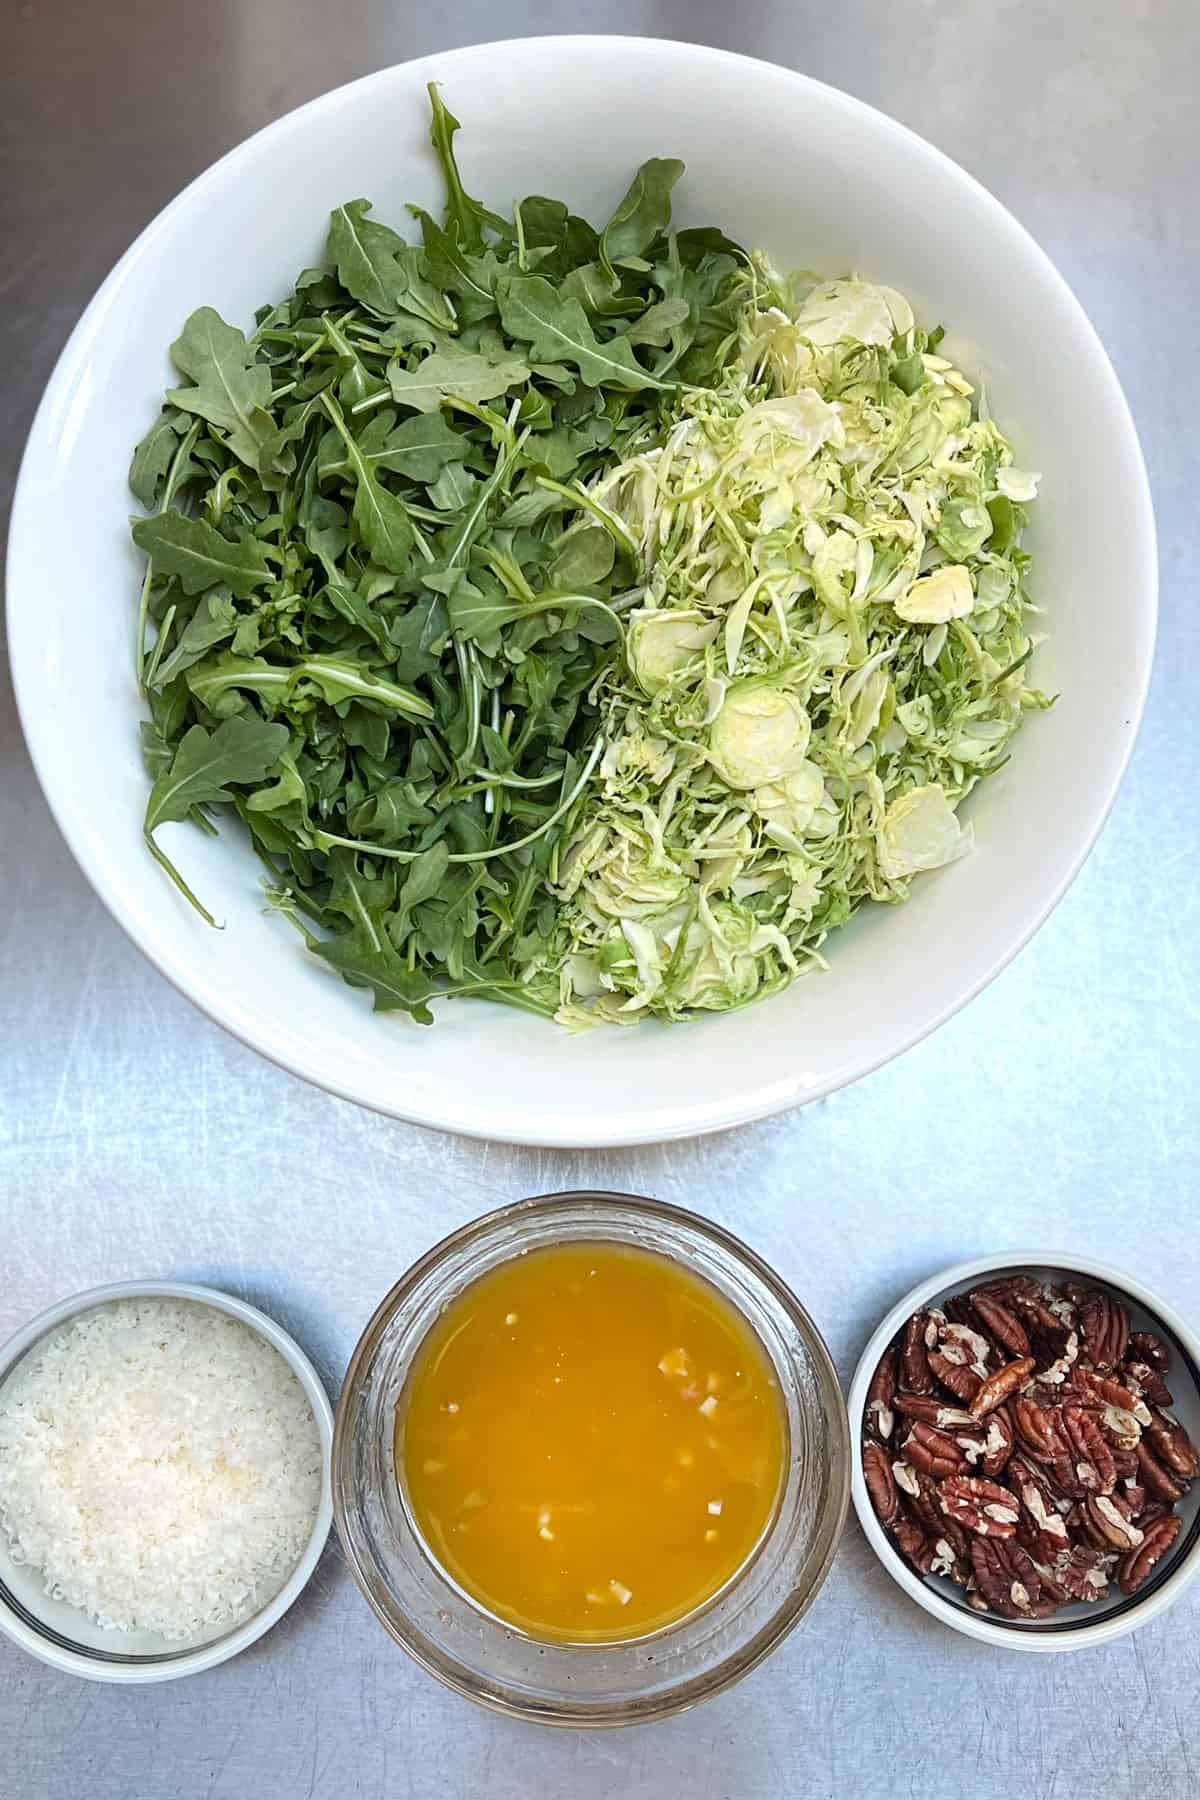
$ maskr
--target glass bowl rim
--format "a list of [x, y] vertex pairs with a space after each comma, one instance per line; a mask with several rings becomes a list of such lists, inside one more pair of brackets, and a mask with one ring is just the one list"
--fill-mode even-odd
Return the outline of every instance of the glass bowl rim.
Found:
[[[735, 1234], [713, 1220], [674, 1203], [615, 1190], [580, 1188], [529, 1196], [488, 1210], [447, 1234], [408, 1267], [381, 1300], [365, 1326], [348, 1363], [336, 1411], [331, 1462], [333, 1513], [337, 1534], [355, 1583], [389, 1636], [425, 1671], [451, 1690], [502, 1716], [571, 1729], [610, 1729], [667, 1718], [729, 1689], [765, 1660], [800, 1621], [825, 1583], [841, 1542], [850, 1501], [853, 1446], [841, 1383], [825, 1340], [805, 1306], [772, 1266]], [[813, 1365], [817, 1387], [827, 1401], [828, 1425], [824, 1438], [830, 1490], [813, 1535], [819, 1552], [806, 1585], [794, 1587], [749, 1648], [731, 1650], [710, 1674], [688, 1677], [641, 1708], [592, 1716], [585, 1713], [561, 1714], [529, 1707], [519, 1697], [481, 1689], [466, 1671], [453, 1670], [429, 1658], [397, 1625], [372, 1592], [345, 1519], [356, 1498], [346, 1479], [351, 1422], [366, 1371], [370, 1370], [382, 1334], [426, 1275], [474, 1241], [526, 1218], [552, 1216], [582, 1202], [607, 1203], [642, 1215], [649, 1221], [696, 1231], [759, 1278], [798, 1330]], [[760, 1549], [777, 1526], [774, 1520]], [[396, 1609], [407, 1624], [405, 1608]]]

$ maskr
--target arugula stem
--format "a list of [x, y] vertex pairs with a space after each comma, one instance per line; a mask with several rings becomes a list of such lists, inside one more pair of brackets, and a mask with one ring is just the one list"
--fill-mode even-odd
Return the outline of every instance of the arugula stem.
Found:
[[176, 867], [158, 846], [150, 832], [143, 833], [146, 846], [155, 860], [163, 869], [180, 892], [190, 903], [210, 927], [217, 929], [223, 929], [199, 900]]
[[[153, 559], [147, 559], [138, 605], [135, 665], [139, 692], [144, 698], [148, 685], [145, 676], [145, 639], [150, 595], [154, 577]], [[164, 514], [174, 498], [178, 484], [200, 431], [201, 421], [196, 420], [181, 440], [172, 460], [157, 513]]]
[[173, 603], [168, 609], [161, 623], [156, 639], [149, 664], [144, 675], [144, 686], [148, 689], [153, 687], [155, 679], [177, 611], [177, 606]]
[[[535, 830], [514, 841], [479, 851], [451, 853], [446, 860], [451, 864], [470, 864], [489, 861], [522, 850], [541, 838], [568, 813], [586, 786], [605, 748], [603, 740], [599, 738], [592, 749], [580, 775], [564, 800]], [[314, 835], [316, 847], [322, 850], [340, 847], [391, 860], [410, 862], [425, 853], [418, 850], [402, 850], [318, 831]]]

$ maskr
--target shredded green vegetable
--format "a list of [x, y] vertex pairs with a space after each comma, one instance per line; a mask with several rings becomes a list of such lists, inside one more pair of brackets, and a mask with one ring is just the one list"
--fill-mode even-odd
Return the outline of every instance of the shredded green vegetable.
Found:
[[608, 471], [591, 490], [638, 539], [643, 596], [628, 620], [625, 662], [602, 680], [602, 777], [560, 867], [557, 931], [534, 967], [560, 970], [560, 1019], [572, 1023], [731, 1008], [788, 984], [863, 900], [903, 901], [914, 876], [967, 853], [972, 835], [955, 810], [976, 782], [1000, 766], [1026, 709], [1049, 703], [1025, 678], [1032, 640], [1019, 535], [1038, 477], [1018, 470], [996, 424], [973, 413], [970, 386], [915, 325], [909, 304], [894, 291], [851, 280], [819, 285], [800, 298], [761, 262], [743, 320], [742, 354], [715, 389], [687, 393], [665, 442]]

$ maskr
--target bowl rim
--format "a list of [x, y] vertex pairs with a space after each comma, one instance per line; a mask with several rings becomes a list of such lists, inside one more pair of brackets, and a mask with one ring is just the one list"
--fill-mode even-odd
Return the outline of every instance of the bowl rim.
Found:
[[66, 1321], [94, 1307], [122, 1299], [178, 1299], [208, 1306], [238, 1319], [271, 1345], [283, 1358], [298, 1379], [313, 1412], [320, 1440], [322, 1472], [318, 1510], [307, 1544], [287, 1580], [267, 1604], [231, 1632], [190, 1652], [130, 1663], [105, 1662], [80, 1650], [58, 1645], [29, 1625], [0, 1596], [0, 1632], [39, 1660], [60, 1671], [98, 1682], [122, 1685], [143, 1685], [182, 1678], [211, 1668], [234, 1657], [269, 1631], [289, 1609], [310, 1580], [328, 1539], [332, 1520], [330, 1461], [333, 1433], [333, 1411], [326, 1389], [309, 1357], [286, 1331], [264, 1312], [235, 1296], [203, 1284], [169, 1281], [144, 1280], [107, 1283], [84, 1290], [44, 1309], [0, 1344], [0, 1384], [38, 1341]]
[[[413, 1261], [382, 1298], [365, 1325], [349, 1360], [336, 1411], [331, 1467], [334, 1521], [339, 1543], [358, 1590], [387, 1634], [421, 1669], [449, 1690], [501, 1716], [565, 1730], [614, 1729], [656, 1723], [684, 1712], [736, 1686], [773, 1654], [807, 1614], [826, 1582], [842, 1542], [851, 1498], [852, 1442], [840, 1380], [825, 1338], [807, 1308], [780, 1273], [737, 1235], [708, 1216], [657, 1198], [602, 1188], [580, 1188], [548, 1192], [505, 1203], [463, 1223]], [[692, 1677], [640, 1708], [628, 1705], [621, 1712], [557, 1714], [477, 1686], [466, 1672], [429, 1657], [416, 1637], [400, 1634], [371, 1591], [345, 1518], [349, 1503], [344, 1477], [352, 1410], [382, 1333], [412, 1292], [445, 1257], [501, 1226], [582, 1202], [608, 1202], [657, 1220], [699, 1231], [748, 1267], [799, 1325], [830, 1402], [830, 1505], [822, 1531], [827, 1540], [805, 1592], [794, 1591], [781, 1605], [747, 1651], [731, 1652], [713, 1678]]]
[[867, 1540], [887, 1573], [923, 1608], [942, 1623], [967, 1636], [997, 1648], [1038, 1654], [1071, 1652], [1107, 1644], [1145, 1624], [1169, 1608], [1200, 1573], [1200, 1537], [1186, 1550], [1172, 1570], [1145, 1598], [1114, 1617], [1055, 1633], [1012, 1629], [983, 1615], [972, 1614], [952, 1605], [916, 1575], [897, 1552], [878, 1521], [868, 1494], [862, 1464], [862, 1420], [869, 1384], [884, 1349], [909, 1317], [946, 1289], [996, 1271], [1045, 1268], [1094, 1279], [1123, 1294], [1159, 1317], [1200, 1369], [1200, 1340], [1170, 1304], [1133, 1275], [1104, 1262], [1063, 1249], [1018, 1249], [959, 1262], [921, 1281], [891, 1307], [870, 1337], [857, 1364], [847, 1396], [851, 1436], [851, 1491], [854, 1508]]
[[[393, 64], [323, 93], [255, 131], [203, 170], [150, 221], [109, 272], [72, 331], [51, 373], [30, 430], [14, 490], [7, 562], [7, 630], [13, 687], [25, 741], [47, 805], [73, 856], [109, 913], [156, 969], [203, 1014], [277, 1066], [329, 1093], [406, 1122], [492, 1141], [566, 1148], [608, 1148], [706, 1135], [809, 1104], [874, 1072], [920, 1043], [978, 996], [1030, 941], [1064, 897], [1101, 833], [1126, 772], [1143, 718], [1157, 633], [1158, 564], [1155, 522], [1145, 462], [1132, 413], [1107, 351], [1080, 301], [1041, 245], [991, 191], [936, 146], [880, 109], [795, 69], [728, 50], [660, 38], [609, 34], [553, 34], [466, 45]], [[472, 59], [498, 58], [533, 46], [574, 56], [600, 48], [687, 64], [721, 64], [744, 73], [768, 71], [918, 150], [986, 207], [998, 226], [1017, 238], [1071, 313], [1081, 342], [1088, 346], [1094, 382], [1105, 390], [1131, 472], [1127, 528], [1140, 545], [1145, 566], [1141, 664], [1127, 732], [1106, 790], [1097, 795], [1069, 863], [1056, 882], [1008, 935], [1003, 947], [950, 1001], [900, 1027], [886, 1045], [831, 1070], [798, 1095], [789, 1086], [761, 1081], [732, 1102], [708, 1101], [701, 1108], [564, 1130], [551, 1120], [515, 1127], [493, 1117], [481, 1123], [456, 1090], [414, 1109], [405, 1105], [403, 1082], [387, 1094], [364, 1095], [319, 1053], [278, 1033], [269, 1019], [247, 1019], [231, 1004], [226, 987], [194, 971], [185, 952], [165, 945], [152, 920], [131, 920], [111, 871], [91, 855], [54, 785], [46, 746], [54, 723], [38, 706], [35, 680], [36, 608], [18, 606], [27, 512], [39, 462], [51, 452], [51, 423], [77, 382], [112, 300], [163, 230], [220, 172], [251, 161], [260, 142], [291, 129], [308, 113], [345, 103], [348, 95], [391, 80], [399, 69], [417, 70], [441, 80]]]

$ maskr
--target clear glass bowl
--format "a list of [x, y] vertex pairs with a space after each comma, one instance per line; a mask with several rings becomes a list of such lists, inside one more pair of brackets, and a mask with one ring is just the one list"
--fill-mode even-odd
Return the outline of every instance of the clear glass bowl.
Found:
[[[685, 1709], [733, 1684], [767, 1656], [805, 1613], [829, 1570], [842, 1529], [848, 1504], [850, 1449], [846, 1409], [828, 1350], [804, 1308], [774, 1272], [727, 1231], [690, 1213], [656, 1201], [602, 1192], [576, 1192], [525, 1200], [487, 1215], [443, 1240], [407, 1272], [379, 1306], [353, 1353], [337, 1414], [333, 1452], [333, 1500], [337, 1527], [355, 1578], [385, 1628], [426, 1670], [460, 1693], [494, 1710], [531, 1721], [563, 1725], [619, 1725], [651, 1720]], [[442, 1309], [472, 1281], [498, 1263], [534, 1248], [575, 1239], [634, 1245], [673, 1258], [715, 1286], [750, 1321], [774, 1363], [787, 1413], [789, 1455], [775, 1517], [752, 1557], [708, 1604], [669, 1627], [625, 1644], [575, 1645], [539, 1641], [487, 1614], [454, 1585], [425, 1548], [402, 1497], [393, 1460], [394, 1412], [416, 1348]]]

